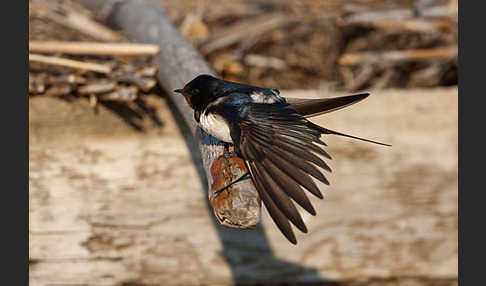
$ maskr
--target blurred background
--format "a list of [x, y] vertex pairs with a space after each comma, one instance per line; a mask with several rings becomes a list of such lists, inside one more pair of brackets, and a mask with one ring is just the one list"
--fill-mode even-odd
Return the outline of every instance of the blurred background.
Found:
[[273, 224], [266, 211], [262, 211], [262, 223], [254, 230], [236, 230], [223, 227], [216, 223], [207, 203], [206, 184], [198, 175], [198, 168], [193, 159], [195, 147], [186, 141], [170, 103], [157, 82], [157, 70], [165, 67], [153, 64], [155, 54], [149, 51], [141, 55], [98, 55], [57, 51], [48, 45], [49, 41], [116, 43], [129, 42], [120, 31], [113, 30], [77, 1], [29, 0], [29, 231], [30, 281], [32, 285], [356, 285], [457, 285], [457, 89], [458, 77], [457, 46], [457, 0], [366, 0], [344, 1], [305, 0], [199, 1], [155, 1], [177, 29], [223, 79], [280, 89], [282, 96], [308, 98], [339, 96], [360, 91], [369, 92], [373, 95], [353, 107], [311, 119], [315, 123], [340, 131], [392, 144], [392, 149], [334, 137], [325, 138], [331, 157], [330, 187], [322, 185], [324, 200], [311, 199], [318, 214], [314, 217], [302, 212], [310, 233], [297, 235], [298, 246], [290, 245]]

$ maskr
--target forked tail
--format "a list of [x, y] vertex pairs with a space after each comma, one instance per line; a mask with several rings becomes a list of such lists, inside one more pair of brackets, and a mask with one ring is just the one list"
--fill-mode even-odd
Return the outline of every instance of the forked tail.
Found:
[[328, 129], [312, 123], [312, 125], [324, 134], [330, 134], [342, 136], [346, 137], [363, 141], [380, 145], [391, 147], [392, 145], [375, 141], [367, 139], [354, 136], [342, 133], [332, 130]]

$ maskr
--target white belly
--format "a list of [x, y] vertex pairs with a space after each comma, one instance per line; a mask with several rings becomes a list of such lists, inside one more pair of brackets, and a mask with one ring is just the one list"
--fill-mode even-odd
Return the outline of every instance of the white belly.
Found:
[[225, 142], [232, 143], [232, 139], [230, 135], [230, 129], [226, 121], [219, 115], [211, 113], [209, 114], [203, 113], [200, 117], [199, 125], [204, 131], [220, 140]]

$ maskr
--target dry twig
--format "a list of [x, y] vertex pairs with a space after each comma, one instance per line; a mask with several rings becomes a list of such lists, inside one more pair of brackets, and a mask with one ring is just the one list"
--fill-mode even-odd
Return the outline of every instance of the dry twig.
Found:
[[122, 71], [117, 71], [111, 76], [114, 78], [118, 80], [119, 81], [131, 84], [134, 84], [143, 91], [147, 92], [151, 89], [156, 85], [156, 81], [154, 79], [145, 77], [139, 77], [130, 72]]
[[268, 14], [263, 16], [246, 20], [226, 28], [224, 28], [212, 34], [199, 49], [204, 54], [208, 54], [214, 51], [231, 45], [246, 39], [258, 36], [264, 33], [278, 28], [290, 22], [289, 18], [281, 14]]
[[125, 102], [130, 101], [134, 101], [137, 97], [137, 95], [138, 91], [136, 87], [132, 86], [124, 88], [120, 89], [107, 94], [105, 94], [98, 96], [99, 100], [108, 101], [123, 101]]
[[383, 20], [388, 20], [399, 21], [409, 19], [416, 17], [449, 17], [454, 16], [454, 11], [450, 7], [444, 6], [435, 6], [433, 7], [416, 7], [416, 9], [408, 8], [398, 8], [378, 10], [368, 11], [357, 13], [348, 16], [343, 20], [348, 24], [359, 24], [382, 21]]
[[93, 63], [85, 62], [74, 60], [57, 57], [51, 56], [46, 56], [34, 54], [29, 54], [29, 61], [42, 63], [47, 64], [60, 66], [73, 68], [75, 69], [79, 69], [93, 71], [107, 74], [111, 72], [111, 68], [109, 66]]
[[82, 86], [78, 88], [77, 93], [83, 95], [94, 94], [105, 93], [114, 90], [117, 84], [115, 81], [111, 81], [101, 80], [101, 81], [90, 83]]
[[418, 19], [409, 19], [405, 20], [395, 19], [383, 19], [375, 21], [365, 22], [358, 23], [361, 25], [366, 26], [371, 26], [379, 29], [386, 30], [403, 30], [409, 32], [413, 32], [432, 33], [436, 31], [450, 29], [453, 27], [453, 22], [447, 19], [430, 19], [420, 18]]
[[72, 87], [68, 84], [59, 84], [61, 85], [56, 85], [49, 88], [47, 90], [45, 93], [46, 96], [59, 96], [68, 94], [72, 91]]
[[269, 57], [253, 54], [249, 54], [245, 57], [244, 61], [247, 65], [251, 66], [255, 66], [263, 68], [272, 68], [276, 70], [283, 70], [287, 68], [287, 63], [286, 65], [285, 61], [275, 57]]
[[450, 59], [457, 56], [457, 47], [446, 47], [448, 48], [426, 49], [407, 50], [399, 51], [369, 52], [348, 53], [343, 55], [337, 60], [340, 65], [351, 65], [367, 63], [383, 63], [387, 64], [408, 61], [414, 61], [438, 59]]
[[119, 34], [101, 24], [100, 24], [89, 17], [73, 10], [57, 9], [46, 9], [46, 15], [48, 19], [56, 23], [78, 31], [92, 38], [103, 41], [116, 41], [121, 38]]
[[40, 53], [58, 53], [82, 55], [99, 55], [122, 56], [145, 56], [154, 55], [159, 52], [159, 48], [157, 45], [149, 44], [125, 43], [108, 43], [86, 42], [71, 42], [49, 41], [44, 42], [36, 41], [29, 41], [29, 52]]

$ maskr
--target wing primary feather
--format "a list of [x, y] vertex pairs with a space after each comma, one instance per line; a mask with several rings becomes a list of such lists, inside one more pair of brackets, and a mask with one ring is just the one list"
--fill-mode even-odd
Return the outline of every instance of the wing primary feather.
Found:
[[296, 132], [292, 130], [284, 129], [280, 128], [278, 133], [288, 136], [303, 140], [307, 141], [316, 142], [317, 137], [312, 135], [307, 134], [300, 132]]
[[304, 223], [300, 214], [297, 209], [293, 204], [289, 197], [273, 179], [268, 173], [266, 169], [259, 163], [255, 162], [254, 167], [258, 170], [258, 174], [261, 176], [262, 182], [267, 192], [271, 197], [275, 204], [286, 217], [300, 230], [305, 233], [307, 233], [307, 228]]
[[276, 134], [276, 137], [279, 137], [286, 142], [296, 147], [301, 148], [304, 146], [319, 154], [320, 154], [329, 159], [332, 160], [332, 157], [325, 151], [321, 148], [315, 145], [311, 142], [306, 141], [302, 140], [298, 140], [297, 141], [289, 138], [295, 138], [293, 137], [281, 134]]
[[283, 140], [275, 140], [274, 145], [279, 147], [283, 149], [288, 152], [293, 153], [293, 154], [313, 163], [327, 171], [332, 172], [331, 168], [330, 168], [326, 162], [317, 156], [310, 152], [306, 150], [304, 146], [297, 147]]
[[252, 141], [260, 145], [261, 147], [266, 148], [272, 148], [272, 145], [266, 141], [267, 140], [260, 138], [262, 137], [255, 134], [252, 134], [248, 136], [250, 136]]
[[316, 212], [314, 208], [306, 195], [304, 190], [291, 178], [279, 169], [269, 160], [264, 160], [266, 161], [262, 162], [263, 165], [269, 174], [282, 188], [289, 196], [303, 208], [312, 215], [316, 216]]
[[298, 168], [294, 166], [294, 165], [279, 157], [279, 155], [274, 152], [270, 148], [266, 153], [266, 157], [270, 159], [275, 165], [279, 166], [279, 169], [283, 170], [290, 177], [309, 191], [316, 196], [322, 200], [323, 196], [319, 189], [316, 185], [314, 181], [310, 178], [308, 174], [305, 173]]
[[275, 124], [273, 127], [278, 130], [284, 129], [285, 130], [292, 130], [303, 133], [308, 134], [312, 136], [314, 136], [318, 139], [322, 133], [317, 130], [313, 129], [310, 128], [304, 125], [301, 126], [293, 124], [294, 125], [283, 125], [279, 123], [280, 124]]
[[270, 196], [266, 193], [260, 175], [254, 166], [254, 162], [246, 165], [250, 173], [250, 174], [259, 194], [265, 205], [272, 219], [285, 237], [293, 244], [298, 244], [294, 234], [290, 224], [287, 219], [283, 214], [277, 207]]
[[289, 152], [286, 152], [282, 149], [276, 146], [272, 150], [283, 159], [290, 163], [291, 164], [293, 164], [306, 173], [310, 175], [324, 183], [324, 184], [329, 185], [329, 182], [325, 177], [318, 169], [301, 158], [300, 158]]
[[263, 145], [270, 148], [272, 143], [270, 138], [268, 138], [268, 133], [266, 134], [262, 132], [256, 131], [257, 132], [252, 132], [251, 137], [257, 140]]
[[254, 143], [250, 143], [246, 145], [247, 150], [246, 151], [248, 154], [246, 158], [253, 158], [258, 159], [256, 158], [261, 158], [261, 154], [256, 148], [255, 144]]

